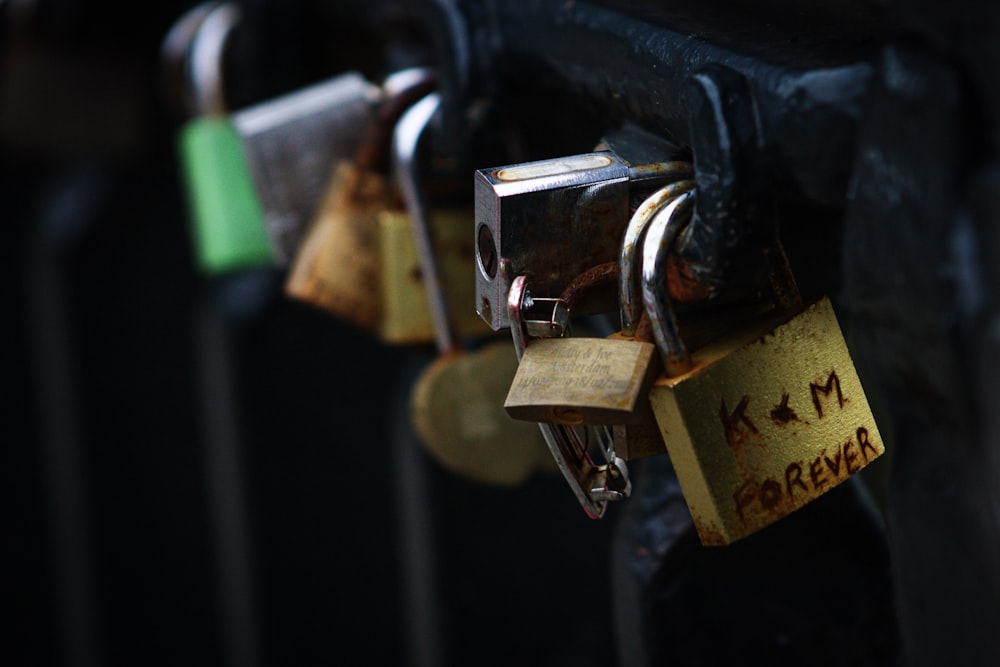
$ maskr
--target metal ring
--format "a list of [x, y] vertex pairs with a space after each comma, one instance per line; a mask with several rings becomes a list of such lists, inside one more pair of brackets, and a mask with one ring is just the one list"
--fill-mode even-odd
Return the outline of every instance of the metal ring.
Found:
[[679, 232], [690, 220], [695, 201], [695, 191], [688, 191], [673, 200], [656, 214], [649, 226], [643, 246], [642, 283], [642, 301], [650, 320], [654, 336], [663, 358], [665, 371], [668, 376], [678, 375], [691, 368], [691, 359], [681, 338], [664, 277], [668, 260]]
[[628, 337], [633, 337], [642, 312], [641, 291], [639, 285], [639, 275], [635, 260], [636, 249], [640, 244], [650, 222], [657, 212], [680, 195], [691, 190], [696, 186], [693, 180], [681, 180], [667, 185], [645, 199], [632, 216], [625, 231], [619, 255], [619, 297], [622, 334]]

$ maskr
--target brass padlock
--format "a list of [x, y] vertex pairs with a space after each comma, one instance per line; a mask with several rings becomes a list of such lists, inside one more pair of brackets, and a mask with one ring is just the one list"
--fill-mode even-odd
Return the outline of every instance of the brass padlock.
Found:
[[[386, 209], [378, 214], [378, 242], [379, 293], [377, 297], [381, 310], [377, 331], [379, 338], [389, 344], [427, 343], [434, 340], [434, 327], [426, 293], [427, 287], [414, 238], [411, 216], [402, 210]], [[473, 250], [468, 231], [474, 220], [472, 208], [438, 208], [430, 212], [434, 253], [440, 268], [442, 285], [449, 308], [449, 321], [457, 337], [479, 337], [490, 333], [489, 326], [476, 314]]]
[[593, 425], [635, 425], [634, 435], [640, 422], [651, 423], [652, 417], [646, 407], [648, 388], [660, 369], [652, 342], [636, 339], [633, 321], [636, 306], [642, 309], [637, 293], [638, 278], [634, 261], [635, 250], [652, 215], [678, 195], [695, 187], [692, 181], [682, 180], [663, 187], [641, 205], [630, 220], [623, 237], [618, 263], [603, 264], [582, 273], [567, 285], [559, 297], [569, 317], [582, 293], [602, 283], [617, 280], [622, 301], [622, 334], [603, 338], [574, 338], [566, 335], [538, 340], [526, 349], [504, 405], [511, 417], [530, 421]]
[[[650, 390], [651, 405], [703, 545], [724, 545], [747, 536], [771, 524], [848, 479], [884, 452], [884, 445], [828, 298], [793, 309], [778, 307], [690, 353], [682, 341], [662, 278], [673, 240], [690, 215], [696, 194], [690, 191], [661, 210], [651, 224], [643, 247], [642, 296], [664, 364], [665, 376], [658, 379]], [[785, 284], [795, 285], [788, 273]]]
[[477, 482], [498, 486], [511, 487], [523, 483], [535, 472], [553, 472], [556, 466], [536, 425], [512, 419], [502, 409], [502, 399], [517, 368], [517, 359], [508, 342], [496, 341], [474, 352], [439, 357], [422, 372], [413, 387], [410, 402], [410, 415], [414, 428], [426, 450], [445, 468]]
[[[606, 426], [585, 426], [539, 421], [538, 426], [557, 466], [588, 516], [597, 519], [603, 516], [608, 501], [621, 499], [630, 495], [631, 489], [627, 466], [624, 460], [615, 455], [611, 434]], [[533, 299], [529, 293], [527, 276], [519, 275], [511, 282], [506, 311], [518, 360], [522, 361], [533, 334], [559, 336], [568, 332], [569, 323], [567, 310], [561, 307], [558, 299]], [[553, 308], [543, 308], [550, 314], [543, 319], [531, 321], [529, 311], [538, 306], [538, 301], [544, 301]], [[606, 464], [599, 464], [594, 461], [591, 452], [596, 448]]]

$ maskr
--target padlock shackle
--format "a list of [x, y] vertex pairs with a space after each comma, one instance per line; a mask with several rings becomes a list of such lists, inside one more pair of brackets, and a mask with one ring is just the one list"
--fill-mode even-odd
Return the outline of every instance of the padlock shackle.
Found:
[[430, 93], [403, 113], [393, 132], [392, 148], [393, 168], [411, 222], [422, 277], [426, 291], [438, 352], [443, 355], [455, 350], [456, 346], [448, 317], [447, 306], [434, 255], [434, 248], [427, 205], [417, 163], [420, 143], [433, 119], [440, 109], [441, 99], [439, 93]]
[[689, 190], [674, 199], [657, 213], [649, 225], [643, 245], [642, 282], [642, 302], [650, 321], [654, 337], [663, 358], [666, 376], [676, 376], [690, 369], [691, 365], [690, 356], [680, 334], [665, 278], [667, 262], [679, 233], [690, 220], [694, 206], [696, 191]]
[[381, 87], [381, 93], [377, 111], [365, 128], [363, 138], [354, 156], [355, 165], [361, 169], [380, 170], [386, 164], [393, 133], [402, 116], [410, 107], [436, 89], [438, 82], [437, 72], [431, 67], [413, 67], [395, 72], [386, 77]]
[[680, 195], [693, 189], [695, 185], [693, 180], [681, 180], [666, 185], [645, 199], [632, 216], [624, 233], [619, 256], [619, 297], [622, 335], [629, 337], [633, 337], [642, 313], [642, 300], [640, 284], [640, 272], [635, 259], [637, 249], [640, 245], [648, 227], [655, 214]]
[[217, 6], [217, 2], [204, 2], [188, 10], [172, 24], [161, 43], [160, 49], [161, 85], [171, 110], [179, 116], [191, 116], [196, 112], [187, 70], [191, 46], [204, 20]]
[[200, 23], [193, 37], [188, 54], [186, 79], [189, 87], [189, 98], [193, 104], [192, 115], [224, 115], [227, 111], [224, 95], [224, 79], [223, 64], [225, 49], [234, 30], [242, 19], [242, 13], [238, 5], [229, 2], [220, 4], [209, 12]]

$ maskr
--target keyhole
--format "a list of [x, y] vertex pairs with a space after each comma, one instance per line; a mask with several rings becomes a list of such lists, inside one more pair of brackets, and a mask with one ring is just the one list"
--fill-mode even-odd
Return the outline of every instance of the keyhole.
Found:
[[496, 276], [498, 263], [496, 247], [490, 229], [485, 225], [481, 225], [478, 234], [478, 252], [481, 268], [488, 278], [492, 279]]

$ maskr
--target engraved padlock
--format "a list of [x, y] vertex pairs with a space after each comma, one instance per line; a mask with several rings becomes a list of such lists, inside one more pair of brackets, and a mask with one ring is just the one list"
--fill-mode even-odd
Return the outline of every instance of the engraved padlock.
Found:
[[666, 370], [650, 389], [650, 402], [700, 538], [704, 545], [726, 545], [768, 526], [851, 477], [884, 452], [884, 446], [828, 297], [804, 305], [796, 304], [797, 289], [786, 262], [777, 262], [789, 298], [777, 298], [779, 306], [762, 312], [689, 353], [681, 337], [663, 280], [665, 265], [678, 231], [690, 218], [695, 196], [693, 191], [679, 197], [655, 215], [643, 245], [642, 296]]
[[[615, 454], [611, 431], [605, 426], [585, 426], [563, 423], [539, 422], [538, 427], [558, 468], [587, 515], [596, 520], [603, 516], [608, 502], [625, 498], [631, 493], [631, 483], [626, 462]], [[518, 360], [522, 362], [526, 349], [539, 342], [533, 335], [560, 336], [568, 334], [570, 325], [567, 311], [560, 303], [561, 299], [533, 299], [528, 288], [528, 276], [520, 275], [512, 281], [507, 303], [507, 310], [515, 350]], [[595, 463], [594, 454], [604, 459], [606, 464]], [[539, 319], [531, 319], [540, 313], [544, 315]]]

